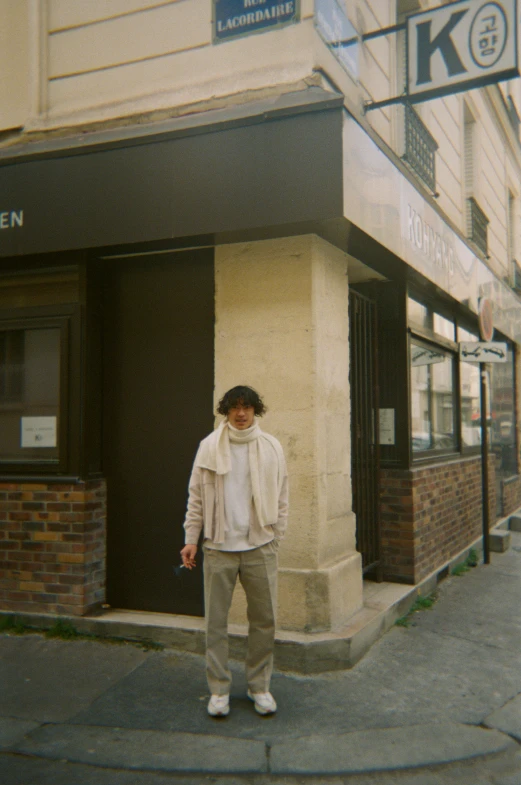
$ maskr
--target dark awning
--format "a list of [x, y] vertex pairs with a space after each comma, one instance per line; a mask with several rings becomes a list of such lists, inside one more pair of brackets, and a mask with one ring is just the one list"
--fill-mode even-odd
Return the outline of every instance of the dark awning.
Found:
[[122, 127], [65, 138], [48, 139], [0, 150], [0, 257], [154, 241], [246, 230], [258, 227], [334, 219], [343, 216], [342, 179], [342, 98], [315, 87], [275, 98], [174, 119], [146, 126]]

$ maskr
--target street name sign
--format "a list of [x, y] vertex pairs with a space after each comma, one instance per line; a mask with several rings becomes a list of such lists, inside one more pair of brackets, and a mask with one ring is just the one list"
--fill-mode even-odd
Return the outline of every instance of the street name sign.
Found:
[[504, 342], [467, 342], [459, 344], [460, 359], [466, 362], [485, 363], [498, 363], [507, 361], [507, 344]]
[[407, 99], [413, 103], [482, 86], [518, 76], [517, 0], [459, 0], [454, 2], [408, 16], [406, 24], [407, 48]]
[[213, 42], [216, 43], [255, 33], [278, 29], [286, 25], [295, 23], [300, 20], [300, 0], [213, 0]]

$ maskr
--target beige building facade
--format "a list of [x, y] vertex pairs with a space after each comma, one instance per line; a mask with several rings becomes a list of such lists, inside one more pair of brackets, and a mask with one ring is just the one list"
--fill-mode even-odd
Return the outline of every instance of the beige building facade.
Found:
[[[290, 475], [291, 515], [280, 557], [279, 627], [304, 633], [341, 629], [361, 608], [363, 578], [416, 584], [477, 541], [482, 528], [481, 413], [479, 366], [460, 360], [459, 343], [479, 340], [485, 300], [492, 312], [494, 339], [506, 346], [507, 362], [488, 368], [489, 526], [520, 506], [518, 345], [521, 341], [521, 167], [519, 79], [412, 105], [402, 103], [370, 108], [403, 92], [404, 32], [393, 27], [432, 4], [405, 0], [304, 0], [283, 3], [228, 0], [0, 0], [10, 30], [0, 54], [3, 72], [0, 131], [0, 427], [9, 435], [0, 451], [0, 609], [5, 611], [88, 614], [104, 606], [190, 615], [203, 613], [199, 576], [183, 585], [174, 577], [190, 467], [198, 442], [214, 425], [213, 409], [224, 391], [238, 382], [253, 385], [269, 405], [264, 426], [284, 444]], [[243, 600], [238, 590], [232, 620], [244, 620]], [[29, 383], [52, 368], [48, 385]], [[386, 28], [392, 32], [364, 41], [362, 35]]]

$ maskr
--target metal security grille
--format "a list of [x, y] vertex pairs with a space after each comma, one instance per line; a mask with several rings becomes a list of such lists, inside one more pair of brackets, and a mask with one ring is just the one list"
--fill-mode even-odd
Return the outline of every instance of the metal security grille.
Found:
[[357, 520], [357, 548], [362, 556], [362, 565], [364, 574], [375, 571], [377, 579], [381, 580], [380, 549], [379, 479], [379, 437], [376, 413], [378, 409], [376, 306], [374, 302], [351, 289], [349, 302], [351, 416], [353, 510]]
[[406, 103], [404, 107], [405, 115], [405, 150], [403, 158], [423, 181], [431, 191], [436, 191], [435, 153], [439, 146], [414, 109]]
[[468, 218], [469, 230], [468, 237], [486, 254], [488, 250], [487, 228], [489, 223], [489, 220], [473, 197], [467, 198], [468, 212]]

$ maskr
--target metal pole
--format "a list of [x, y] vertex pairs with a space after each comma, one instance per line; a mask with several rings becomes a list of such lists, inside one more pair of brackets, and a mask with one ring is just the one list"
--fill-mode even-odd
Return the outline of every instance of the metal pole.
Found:
[[482, 518], [483, 540], [483, 555], [485, 564], [490, 564], [489, 531], [489, 476], [488, 465], [489, 451], [487, 425], [487, 391], [486, 386], [487, 372], [485, 363], [480, 363], [480, 386], [481, 408], [481, 448], [482, 468]]

